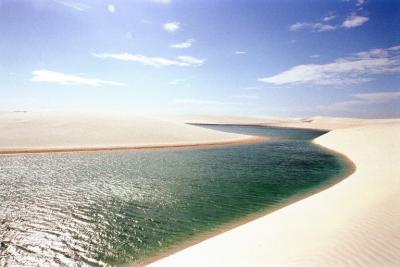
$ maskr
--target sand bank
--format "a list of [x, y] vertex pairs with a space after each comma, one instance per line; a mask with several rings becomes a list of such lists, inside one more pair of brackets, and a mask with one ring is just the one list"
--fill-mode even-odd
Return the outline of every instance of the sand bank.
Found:
[[0, 113], [0, 153], [23, 153], [46, 152], [79, 151], [88, 151], [126, 149], [172, 147], [227, 144], [256, 141], [256, 138], [250, 136], [216, 131], [169, 120], [137, 117], [133, 116], [90, 113], [46, 113], [12, 112], [10, 113]]
[[[319, 266], [398, 266], [400, 258], [400, 143], [398, 139], [400, 135], [400, 120], [367, 120], [324, 118], [315, 118], [311, 119], [297, 119], [297, 124], [292, 121], [272, 124], [276, 126], [304, 127], [322, 129], [336, 129], [318, 138], [313, 142], [344, 154], [350, 158], [356, 166], [356, 171], [346, 179], [330, 188], [272, 213], [209, 239], [149, 265], [152, 266]], [[251, 124], [251, 120], [247, 120], [245, 124]], [[263, 125], [269, 125], [264, 120]]]
[[340, 129], [358, 126], [369, 125], [373, 124], [374, 125], [390, 123], [400, 121], [397, 119], [366, 119], [346, 118], [324, 117], [318, 116], [306, 118], [296, 118], [274, 117], [265, 117], [261, 116], [255, 117], [222, 116], [193, 115], [189, 116], [184, 116], [175, 118], [179, 121], [190, 123], [207, 124], [219, 124], [248, 125], [267, 126], [278, 127], [299, 128], [303, 128], [323, 130], [329, 130]]

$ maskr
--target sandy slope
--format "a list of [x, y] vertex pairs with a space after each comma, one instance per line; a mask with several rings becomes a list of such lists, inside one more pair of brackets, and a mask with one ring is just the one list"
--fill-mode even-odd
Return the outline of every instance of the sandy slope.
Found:
[[248, 140], [250, 136], [215, 131], [199, 127], [157, 119], [143, 118], [131, 116], [88, 113], [38, 113], [13, 112], [9, 113], [0, 113], [0, 153], [11, 152], [19, 152], [71, 150], [90, 150], [106, 148], [121, 148], [189, 145], [237, 142]]
[[178, 121], [193, 123], [217, 124], [251, 125], [285, 127], [304, 128], [327, 130], [339, 129], [372, 124], [384, 124], [398, 121], [398, 119], [364, 119], [346, 118], [324, 117], [317, 116], [306, 118], [264, 117], [266, 116], [252, 117], [226, 116], [198, 115], [187, 116], [177, 117]]
[[281, 123], [280, 127], [289, 123], [293, 126], [302, 127], [306, 124], [311, 128], [341, 128], [330, 132], [316, 139], [316, 143], [347, 155], [356, 164], [356, 171], [348, 178], [328, 189], [277, 211], [200, 243], [154, 263], [150, 266], [319, 266], [399, 266], [400, 258], [400, 120], [389, 120], [369, 121], [363, 120], [335, 119], [315, 118], [306, 122], [300, 120], [297, 125], [292, 122]]

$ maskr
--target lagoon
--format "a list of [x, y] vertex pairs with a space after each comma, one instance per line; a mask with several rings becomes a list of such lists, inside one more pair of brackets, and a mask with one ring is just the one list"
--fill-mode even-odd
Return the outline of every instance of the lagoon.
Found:
[[331, 185], [351, 172], [351, 166], [339, 155], [313, 144], [311, 140], [321, 135], [323, 131], [247, 126], [207, 126], [211, 129], [270, 137], [267, 141], [260, 143], [199, 148], [139, 150], [107, 152], [58, 153], [0, 156], [0, 225], [0, 266], [9, 264], [73, 266], [77, 264], [102, 266], [132, 264], [166, 253], [202, 239], [211, 234], [222, 231], [258, 214], [265, 214], [296, 199]]

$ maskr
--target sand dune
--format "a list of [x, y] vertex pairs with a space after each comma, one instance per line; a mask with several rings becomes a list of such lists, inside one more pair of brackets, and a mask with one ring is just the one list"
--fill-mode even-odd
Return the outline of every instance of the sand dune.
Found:
[[306, 118], [297, 118], [275, 117], [267, 117], [263, 116], [251, 117], [229, 116], [192, 115], [190, 116], [186, 116], [178, 117], [176, 120], [190, 123], [219, 124], [251, 125], [281, 127], [304, 128], [327, 130], [341, 129], [351, 127], [366, 125], [384, 124], [398, 121], [398, 119], [368, 119], [346, 118], [326, 117], [318, 116]]
[[169, 146], [183, 146], [213, 144], [222, 144], [255, 140], [251, 136], [221, 132], [181, 123], [157, 119], [137, 117], [124, 115], [116, 115], [89, 113], [45, 113], [13, 112], [11, 113], [0, 113], [0, 153], [36, 152], [51, 151], [83, 150], [118, 149]]
[[263, 217], [190, 247], [154, 263], [149, 266], [319, 266], [400, 266], [400, 143], [398, 139], [400, 135], [400, 120], [360, 120], [325, 118], [313, 118], [305, 120], [298, 120], [297, 124], [292, 121], [272, 125], [300, 127], [336, 129], [318, 138], [313, 142], [344, 154], [350, 158], [356, 166], [356, 171], [346, 179], [330, 188]]

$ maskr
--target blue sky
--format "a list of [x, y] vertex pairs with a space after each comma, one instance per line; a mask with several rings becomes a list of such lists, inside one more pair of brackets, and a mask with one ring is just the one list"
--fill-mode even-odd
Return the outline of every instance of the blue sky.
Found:
[[400, 3], [396, 1], [348, 0], [311, 1], [193, 0], [142, 0], [122, 1], [50, 0], [0, 0], [0, 111], [26, 110], [31, 111], [81, 111], [126, 112], [145, 115], [206, 114], [285, 116], [297, 117], [318, 115], [368, 117], [400, 117]]

